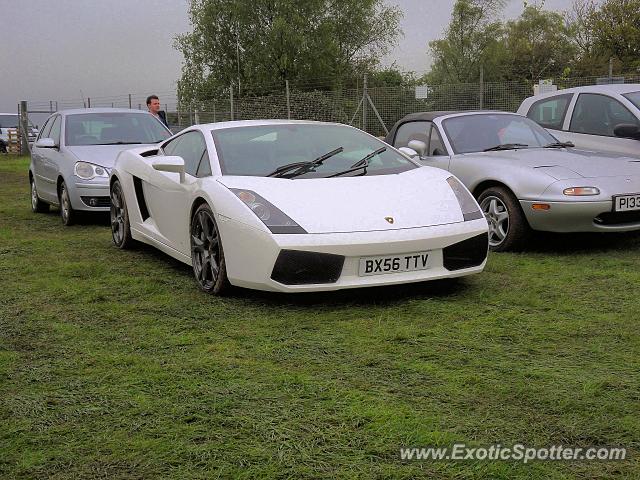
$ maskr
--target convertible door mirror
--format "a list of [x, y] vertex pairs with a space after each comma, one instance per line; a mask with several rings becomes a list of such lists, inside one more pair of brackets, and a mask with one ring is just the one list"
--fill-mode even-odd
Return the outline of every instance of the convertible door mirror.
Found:
[[411, 158], [419, 156], [418, 155], [418, 153], [414, 150], [408, 147], [400, 147], [398, 150]]
[[155, 170], [165, 172], [178, 173], [180, 177], [180, 183], [185, 183], [185, 163], [183, 158], [179, 156], [162, 156], [153, 161], [152, 165]]
[[638, 126], [633, 124], [618, 124], [614, 129], [614, 135], [618, 137], [626, 138], [639, 139], [640, 141], [640, 130]]
[[425, 142], [418, 140], [410, 140], [407, 147], [417, 152], [420, 157], [425, 156], [427, 150], [427, 146]]
[[50, 138], [41, 138], [35, 142], [35, 147], [42, 148], [49, 148], [49, 149], [53, 148], [57, 148], [57, 145], [56, 145], [54, 140]]

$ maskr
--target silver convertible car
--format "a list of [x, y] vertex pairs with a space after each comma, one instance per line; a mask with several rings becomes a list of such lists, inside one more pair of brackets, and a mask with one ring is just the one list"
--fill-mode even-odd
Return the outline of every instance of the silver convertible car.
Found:
[[385, 140], [410, 156], [419, 158], [423, 164], [448, 170], [459, 178], [477, 199], [489, 223], [490, 248], [495, 251], [519, 249], [526, 240], [531, 230], [558, 232], [615, 232], [640, 230], [640, 159], [573, 149], [573, 144], [560, 142], [535, 122], [521, 115], [503, 112], [428, 112], [408, 115], [395, 125]]
[[109, 185], [109, 174], [118, 154], [123, 150], [139, 145], [151, 145], [166, 139], [171, 135], [170, 131], [150, 113], [137, 110], [105, 108], [63, 110], [51, 115], [42, 128], [32, 149], [29, 176], [31, 191], [31, 205], [34, 212], [48, 211], [50, 205], [59, 206], [63, 225], [73, 225], [79, 211], [109, 212], [110, 208]]

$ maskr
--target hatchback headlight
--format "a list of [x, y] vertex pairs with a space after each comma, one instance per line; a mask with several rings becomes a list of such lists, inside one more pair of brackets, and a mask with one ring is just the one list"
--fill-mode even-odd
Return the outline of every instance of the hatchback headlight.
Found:
[[76, 162], [74, 170], [75, 175], [83, 179], [88, 180], [95, 178], [108, 178], [109, 174], [108, 170], [103, 167], [89, 163], [80, 161], [82, 162]]
[[272, 233], [279, 234], [303, 234], [308, 233], [293, 220], [276, 207], [256, 193], [250, 190], [229, 188], [269, 229]]
[[447, 178], [447, 182], [452, 189], [458, 201], [463, 214], [464, 221], [476, 220], [477, 219], [484, 218], [484, 215], [479, 208], [477, 203], [473, 197], [462, 183], [458, 181], [455, 177], [452, 176]]

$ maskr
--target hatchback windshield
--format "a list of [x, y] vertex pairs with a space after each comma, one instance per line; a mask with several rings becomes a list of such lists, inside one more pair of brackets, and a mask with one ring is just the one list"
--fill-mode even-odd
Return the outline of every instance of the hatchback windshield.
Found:
[[0, 114], [0, 128], [18, 128], [19, 122], [19, 116], [14, 114], [3, 114], [5, 115]]
[[[340, 125], [279, 124], [229, 128], [211, 131], [213, 136], [223, 175], [254, 176], [283, 176], [295, 178], [328, 177], [334, 175], [376, 175], [397, 173], [415, 168], [417, 165], [398, 153], [390, 146], [354, 128]], [[313, 166], [308, 164], [296, 167], [295, 163], [312, 162], [319, 159]]]
[[494, 114], [473, 114], [445, 119], [442, 123], [444, 129], [455, 153], [459, 154], [484, 151], [503, 145], [516, 144], [519, 148], [530, 147], [541, 147], [558, 141], [543, 128], [528, 118], [516, 115]]
[[111, 113], [96, 113], [69, 115], [66, 117], [65, 130], [66, 146], [101, 145], [126, 144], [152, 144], [157, 143], [169, 137], [170, 133], [153, 116], [143, 113], [115, 112]]
[[633, 92], [625, 94], [624, 93], [624, 97], [625, 97], [630, 101], [639, 109], [640, 109], [640, 92]]

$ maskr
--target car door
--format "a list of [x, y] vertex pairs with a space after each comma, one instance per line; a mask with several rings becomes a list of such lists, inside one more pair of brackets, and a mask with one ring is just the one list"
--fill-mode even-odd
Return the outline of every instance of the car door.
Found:
[[640, 126], [640, 122], [632, 112], [618, 100], [608, 95], [592, 93], [580, 93], [573, 108], [568, 126], [568, 131], [563, 132], [563, 140], [570, 140], [579, 148], [631, 156], [640, 157], [640, 141], [633, 139], [617, 137], [614, 133], [615, 127], [620, 124], [632, 124]]
[[[144, 185], [144, 193], [151, 217], [154, 221], [159, 234], [160, 241], [186, 255], [190, 255], [189, 230], [191, 201], [193, 192], [197, 186], [199, 172], [199, 167], [204, 161], [209, 166], [206, 144], [203, 134], [198, 130], [186, 132], [163, 145], [162, 149], [166, 156], [179, 156], [185, 161], [185, 183], [180, 182], [179, 174], [170, 172], [152, 171], [149, 177], [148, 183]], [[210, 167], [206, 170], [210, 175]], [[161, 161], [161, 155], [157, 159]]]
[[424, 120], [406, 122], [399, 126], [393, 141], [393, 146], [397, 148], [408, 147], [409, 142], [413, 140], [418, 140], [422, 142], [426, 145], [425, 155], [420, 156], [419, 158], [423, 164], [440, 168], [448, 169], [450, 158], [437, 127], [432, 122]]
[[[45, 195], [44, 166], [44, 160], [43, 156], [45, 149], [39, 148], [34, 144], [31, 151], [32, 163], [32, 171], [35, 184], [40, 197], [44, 200]], [[52, 116], [46, 121], [41, 130], [38, 139], [45, 138], [49, 138], [48, 136], [55, 117]]]
[[42, 163], [41, 166], [41, 172], [42, 186], [39, 191], [43, 199], [54, 202], [58, 202], [57, 187], [57, 181], [59, 170], [58, 166], [62, 160], [61, 145], [61, 125], [62, 119], [61, 115], [56, 115], [53, 119], [51, 127], [47, 137], [53, 140], [56, 147], [40, 149]]

